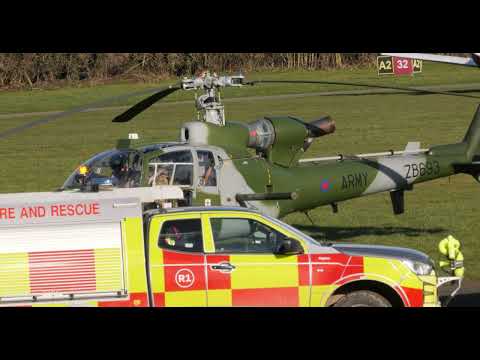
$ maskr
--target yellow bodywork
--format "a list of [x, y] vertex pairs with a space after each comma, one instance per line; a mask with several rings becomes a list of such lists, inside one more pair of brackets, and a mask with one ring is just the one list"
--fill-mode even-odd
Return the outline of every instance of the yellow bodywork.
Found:
[[[343, 254], [325, 254], [327, 260], [322, 260], [321, 254], [308, 254], [309, 246], [302, 237], [256, 213], [239, 210], [205, 210], [199, 211], [172, 212], [153, 215], [150, 221], [147, 243], [148, 256], [145, 250], [142, 218], [127, 218], [122, 221], [122, 249], [94, 249], [96, 291], [101, 292], [124, 285], [126, 292], [117, 298], [89, 299], [74, 302], [64, 301], [34, 304], [34, 306], [236, 306], [251, 306], [275, 304], [279, 306], [326, 306], [339, 288], [355, 282], [368, 280], [384, 284], [395, 290], [406, 306], [434, 306], [438, 305], [437, 288], [437, 278], [434, 272], [428, 276], [418, 277], [401, 260], [370, 257], [356, 257], [356, 263], [352, 263], [354, 257]], [[244, 253], [230, 254], [216, 254], [214, 240], [210, 222], [211, 218], [238, 218], [255, 220], [301, 243], [304, 255], [284, 255]], [[160, 231], [166, 220], [201, 219], [204, 252], [193, 254], [165, 250], [158, 245]], [[27, 253], [0, 255], [0, 295], [28, 292], [29, 285], [29, 262]], [[227, 273], [215, 271], [214, 267], [225, 262], [233, 264], [234, 270]], [[328, 284], [320, 282], [322, 272], [333, 278]], [[112, 266], [112, 259], [122, 258], [120, 270]], [[179, 276], [189, 280], [185, 286], [178, 282]]]

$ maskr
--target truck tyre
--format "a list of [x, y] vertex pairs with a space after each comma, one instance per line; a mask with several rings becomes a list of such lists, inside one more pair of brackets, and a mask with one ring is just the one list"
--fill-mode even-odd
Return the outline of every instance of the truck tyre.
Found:
[[374, 292], [362, 290], [363, 291], [355, 291], [347, 294], [334, 304], [334, 307], [392, 307], [391, 303], [382, 296]]

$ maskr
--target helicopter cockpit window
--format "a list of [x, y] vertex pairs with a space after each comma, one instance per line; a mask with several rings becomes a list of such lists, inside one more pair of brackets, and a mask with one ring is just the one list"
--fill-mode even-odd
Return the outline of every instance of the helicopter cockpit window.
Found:
[[130, 149], [115, 149], [100, 153], [84, 163], [88, 170], [84, 179], [77, 170], [69, 177], [63, 186], [64, 189], [74, 189], [80, 187], [83, 180], [85, 185], [96, 185], [111, 186], [125, 188], [136, 187], [140, 186], [141, 182], [142, 156], [138, 151]]
[[149, 186], [167, 185], [192, 186], [193, 182], [193, 158], [190, 151], [177, 151], [163, 154], [149, 161]]
[[199, 174], [200, 178], [199, 184], [202, 186], [217, 186], [216, 172], [215, 167], [215, 161], [212, 152], [208, 151], [197, 151], [198, 162], [199, 168]]

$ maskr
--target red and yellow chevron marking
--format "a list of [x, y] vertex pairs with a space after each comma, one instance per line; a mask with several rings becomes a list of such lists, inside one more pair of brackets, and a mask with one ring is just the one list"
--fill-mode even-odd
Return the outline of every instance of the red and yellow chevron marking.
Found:
[[[388, 282], [398, 293], [406, 306], [424, 306], [423, 282], [408, 272], [400, 261], [339, 254], [320, 254], [279, 257], [271, 255], [216, 255], [188, 254], [162, 250], [161, 278], [156, 279], [155, 287], [164, 291], [155, 291], [153, 295], [155, 306], [261, 306], [322, 306], [337, 288], [352, 281], [366, 279]], [[18, 278], [19, 283], [13, 286], [30, 286], [32, 292], [79, 291], [95, 291], [109, 289], [120, 280], [109, 275], [109, 269], [105, 260], [117, 256], [112, 249], [97, 249], [92, 250], [32, 253], [28, 254], [16, 254], [15, 267], [22, 266], [28, 271], [19, 271], [14, 274], [28, 274], [28, 278]], [[127, 300], [98, 301], [98, 306], [107, 307], [149, 306], [147, 291], [130, 293]], [[229, 263], [236, 267], [231, 273], [214, 270], [213, 265]], [[5, 289], [5, 282], [0, 282], [0, 292], [12, 294], [13, 288]], [[13, 273], [13, 266], [4, 261], [1, 266]]]
[[[309, 255], [281, 257], [270, 255], [194, 255], [162, 250], [162, 255], [164, 266], [161, 279], [163, 284], [156, 283], [154, 287], [165, 291], [154, 291], [155, 306], [206, 306], [208, 300], [208, 306], [308, 306], [310, 274], [309, 276]], [[232, 273], [213, 270], [212, 266], [225, 262], [235, 264], [236, 268]], [[178, 277], [185, 274], [186, 283], [182, 283]], [[161, 274], [157, 267], [156, 274]]]
[[422, 307], [423, 305], [423, 291], [422, 289], [418, 289], [406, 287], [401, 286], [396, 288], [397, 291], [400, 295], [405, 305], [412, 307]]
[[333, 292], [345, 283], [361, 278], [364, 271], [364, 258], [360, 256], [351, 256], [338, 253], [336, 254], [313, 254], [310, 256], [312, 267], [312, 278], [311, 301], [311, 306], [324, 306]]
[[[395, 260], [338, 254], [319, 254], [279, 257], [272, 255], [197, 255], [176, 253], [162, 250], [165, 266], [162, 279], [164, 291], [155, 291], [154, 296], [156, 306], [205, 306], [205, 301], [210, 306], [323, 306], [334, 291], [343, 285], [356, 280], [369, 280], [382, 281], [396, 290], [406, 306], [423, 306], [423, 296], [422, 281], [405, 269], [400, 261]], [[194, 282], [186, 287], [179, 286], [178, 281], [175, 277], [181, 269], [189, 269], [194, 276]], [[229, 263], [237, 267], [231, 272], [223, 272], [212, 268], [223, 263]], [[311, 280], [310, 279], [309, 261], [311, 261]]]
[[[411, 306], [416, 307], [424, 305], [423, 290], [423, 282], [409, 270], [405, 266], [400, 260], [357, 256], [350, 256], [343, 254], [325, 255], [319, 254], [311, 255], [312, 263], [312, 306], [324, 306], [327, 302], [330, 296], [340, 287], [345, 284], [359, 280], [369, 280], [381, 282], [395, 289], [402, 300], [405, 306]], [[432, 300], [436, 297], [432, 295]]]
[[199, 290], [206, 290], [204, 260], [203, 254], [199, 255], [180, 253], [167, 251], [163, 251], [164, 255], [164, 263], [165, 267], [164, 271], [165, 291], [168, 292], [181, 292]]
[[158, 307], [169, 306], [206, 306], [207, 302], [205, 268], [205, 256], [202, 254], [190, 254], [164, 250], [160, 250], [160, 261], [156, 260], [151, 270], [151, 280], [153, 292], [154, 306]]

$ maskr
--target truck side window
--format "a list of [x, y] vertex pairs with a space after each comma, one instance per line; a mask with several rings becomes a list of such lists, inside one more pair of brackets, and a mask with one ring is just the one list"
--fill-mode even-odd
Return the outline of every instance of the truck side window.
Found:
[[277, 231], [261, 223], [251, 219], [229, 218], [211, 218], [210, 221], [212, 229], [216, 253], [273, 253], [276, 246], [277, 241], [286, 237]]
[[201, 223], [201, 219], [186, 219], [182, 220], [173, 220], [164, 222], [159, 235], [158, 241], [158, 245], [160, 248], [186, 252], [203, 252], [203, 243]]
[[216, 172], [215, 167], [215, 161], [212, 152], [208, 151], [197, 151], [198, 163], [200, 172], [199, 176], [200, 176], [199, 182], [200, 186], [217, 186]]

